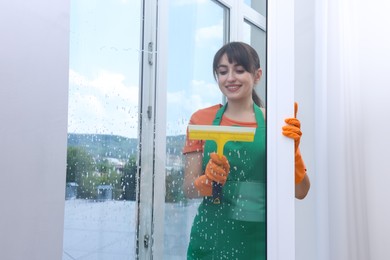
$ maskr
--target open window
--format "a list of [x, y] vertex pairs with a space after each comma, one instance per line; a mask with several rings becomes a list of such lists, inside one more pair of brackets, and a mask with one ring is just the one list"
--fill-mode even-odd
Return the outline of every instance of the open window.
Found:
[[[284, 74], [284, 99], [280, 92], [281, 82], [277, 76], [284, 68], [279, 62], [284, 62], [282, 55], [289, 54], [290, 47], [281, 51], [274, 49], [282, 46], [283, 39], [277, 30], [271, 35], [266, 31], [282, 27], [276, 17], [271, 19], [273, 27], [267, 25], [267, 16], [276, 13], [267, 11], [266, 1], [234, 0], [207, 0], [199, 1], [165, 0], [105, 1], [87, 0], [83, 1], [71, 1], [71, 19], [70, 66], [67, 185], [64, 234], [64, 259], [83, 257], [91, 259], [136, 259], [184, 259], [188, 245], [190, 230], [199, 201], [186, 199], [182, 192], [183, 170], [182, 148], [187, 124], [191, 114], [198, 108], [224, 102], [212, 74], [212, 59], [216, 51], [225, 43], [232, 41], [243, 41], [252, 45], [259, 53], [263, 72], [263, 78], [257, 90], [262, 99], [267, 102], [268, 128], [268, 144], [284, 143], [276, 134], [282, 123], [276, 121], [288, 108], [280, 103], [292, 99], [293, 93], [289, 92], [291, 73]], [[285, 183], [275, 173], [269, 179], [276, 190], [269, 193], [270, 217], [287, 211], [278, 211], [285, 203], [289, 205], [290, 200], [280, 201], [278, 184]], [[272, 145], [268, 169], [274, 172], [283, 171], [290, 166], [276, 167], [276, 157], [287, 156], [289, 147], [285, 151], [277, 145]], [[276, 247], [275, 243], [284, 242], [278, 238], [281, 233], [275, 233], [269, 241], [269, 259], [288, 259], [276, 257], [281, 247]], [[285, 227], [285, 220], [278, 218], [281, 222], [270, 221], [269, 232], [277, 230], [276, 226]], [[287, 5], [276, 12], [288, 11], [282, 14], [287, 18], [291, 6]], [[268, 83], [276, 89], [267, 90]], [[269, 48], [269, 43], [279, 46]], [[278, 59], [272, 59], [274, 53]]]

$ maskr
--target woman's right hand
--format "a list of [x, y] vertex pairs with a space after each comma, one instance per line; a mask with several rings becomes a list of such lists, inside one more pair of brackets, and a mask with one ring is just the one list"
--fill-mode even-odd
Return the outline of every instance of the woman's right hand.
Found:
[[215, 152], [210, 155], [211, 158], [209, 162], [206, 167], [205, 174], [202, 174], [202, 160], [203, 156], [201, 152], [196, 152], [186, 154], [185, 159], [186, 163], [183, 187], [184, 193], [187, 198], [197, 198], [200, 196], [212, 196], [212, 182], [214, 181], [223, 184], [226, 182], [227, 177], [229, 173], [230, 167], [228, 161], [224, 155], [221, 159]]
[[208, 179], [206, 175], [202, 175], [195, 179], [194, 184], [194, 185], [198, 191], [201, 196], [212, 196], [212, 181], [209, 179]]
[[226, 157], [223, 155], [221, 157], [217, 154], [215, 153], [211, 153], [210, 155], [210, 159], [207, 165], [206, 164], [205, 174], [207, 178], [211, 180], [221, 184], [224, 185], [227, 179], [230, 170], [230, 166], [228, 161]]

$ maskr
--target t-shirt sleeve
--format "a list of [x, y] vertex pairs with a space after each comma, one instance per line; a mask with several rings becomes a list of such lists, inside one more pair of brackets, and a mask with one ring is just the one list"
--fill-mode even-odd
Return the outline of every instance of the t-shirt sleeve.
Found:
[[[217, 111], [221, 106], [222, 105], [216, 105], [214, 106], [196, 111], [191, 117], [189, 123], [191, 125], [211, 125], [215, 117], [215, 115]], [[188, 128], [187, 126], [187, 131], [185, 143], [183, 150], [183, 154], [189, 153], [192, 152], [203, 152], [205, 141], [203, 140], [190, 140], [188, 137]]]
[[[189, 153], [192, 152], [203, 152], [204, 145], [205, 141], [203, 140], [190, 140], [188, 137], [188, 126], [186, 135], [185, 144], [183, 150], [183, 154]], [[193, 124], [195, 125], [200, 123], [196, 121], [196, 115], [194, 114], [191, 118], [189, 122], [190, 125]]]

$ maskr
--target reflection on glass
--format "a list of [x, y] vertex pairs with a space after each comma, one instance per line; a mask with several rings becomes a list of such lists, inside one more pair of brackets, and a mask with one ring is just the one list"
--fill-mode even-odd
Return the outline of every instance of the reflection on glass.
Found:
[[261, 15], [266, 16], [266, 0], [244, 0], [245, 5], [246, 4], [261, 14]]
[[135, 198], [137, 165], [136, 164], [138, 141], [137, 133], [138, 119], [140, 13], [141, 0], [125, 1], [116, 0], [108, 1], [85, 0], [81, 1], [72, 0], [71, 5], [69, 88], [68, 141], [63, 259], [135, 259], [136, 207]]
[[223, 100], [212, 73], [212, 60], [215, 53], [223, 44], [225, 39], [226, 10], [212, 1], [184, 1], [174, 0], [169, 2], [169, 31], [168, 40], [169, 52], [168, 57], [167, 122], [167, 143], [165, 212], [164, 259], [185, 259], [188, 245], [191, 226], [199, 204], [200, 200], [189, 200], [185, 198], [182, 190], [183, 178], [183, 162], [182, 152], [188, 121], [192, 113], [198, 109], [213, 105]]
[[256, 50], [259, 55], [261, 64], [260, 64], [263, 72], [261, 80], [257, 87], [256, 91], [260, 96], [262, 100], [266, 103], [266, 74], [267, 76], [266, 67], [266, 32], [248, 21], [245, 21], [243, 28], [243, 41], [249, 44]]

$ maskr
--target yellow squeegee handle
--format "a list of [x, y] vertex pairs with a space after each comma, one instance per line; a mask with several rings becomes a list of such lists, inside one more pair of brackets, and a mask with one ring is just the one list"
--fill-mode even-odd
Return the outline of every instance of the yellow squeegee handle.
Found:
[[219, 138], [215, 141], [217, 145], [217, 155], [218, 153], [219, 157], [222, 157], [223, 156], [223, 152], [224, 148], [225, 145], [228, 140], [227, 140], [223, 138]]
[[[213, 183], [212, 181], [212, 200], [214, 204], [220, 204], [222, 199], [222, 184], [219, 183], [214, 181]], [[228, 140], [224, 138], [218, 138], [218, 139], [214, 141], [217, 143], [217, 153], [221, 158], [223, 155], [224, 145]]]

